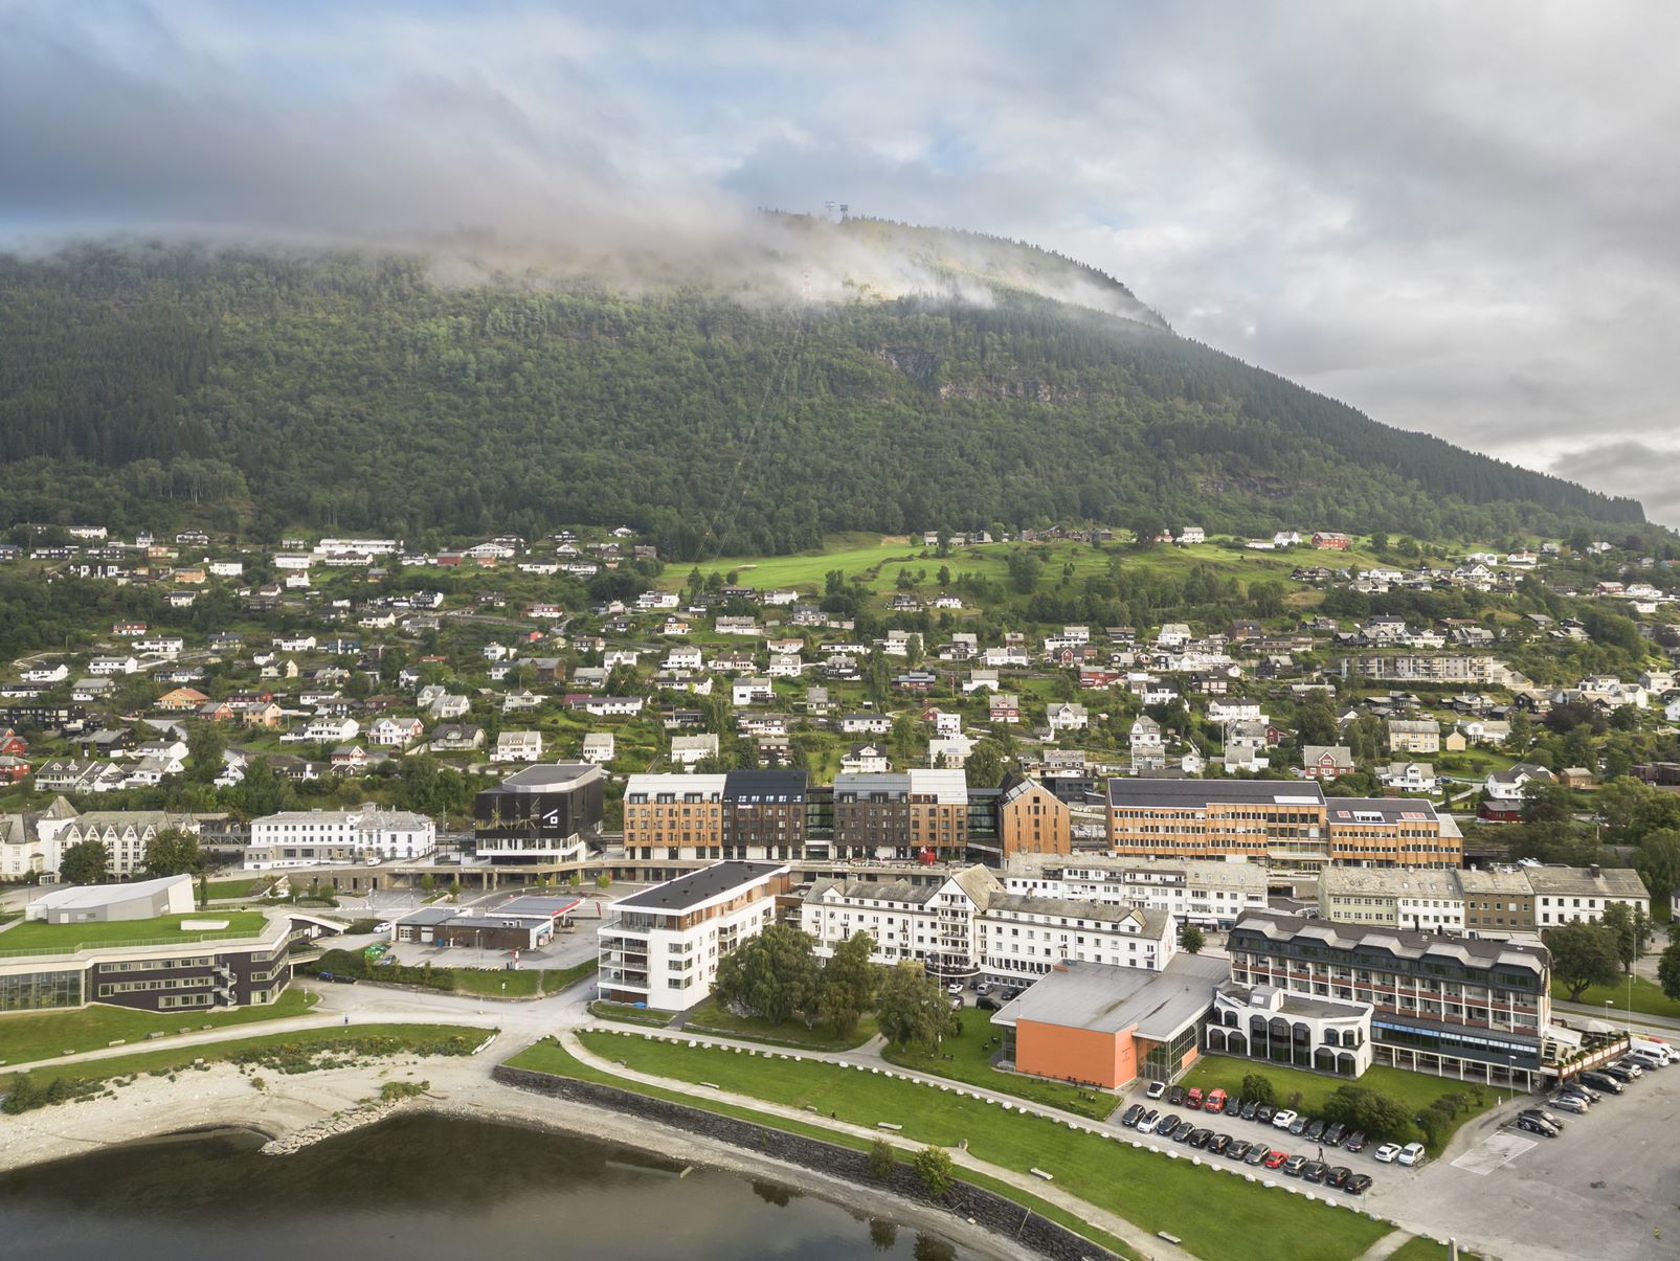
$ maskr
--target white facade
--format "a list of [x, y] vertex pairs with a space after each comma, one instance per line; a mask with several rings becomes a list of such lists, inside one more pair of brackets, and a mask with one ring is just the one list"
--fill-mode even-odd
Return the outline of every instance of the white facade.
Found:
[[597, 933], [599, 963], [598, 988], [602, 997], [621, 1002], [644, 1003], [653, 1010], [684, 1011], [710, 996], [720, 960], [774, 922], [776, 892], [785, 883], [788, 867], [763, 863], [723, 862], [627, 897], [612, 906]]
[[1198, 861], [1141, 862], [1136, 859], [1081, 855], [1073, 858], [1024, 854], [1012, 858], [1003, 877], [1009, 892], [1112, 906], [1136, 906], [1166, 913], [1177, 922], [1208, 926], [1229, 925], [1247, 911], [1267, 909], [1266, 869], [1255, 863]]
[[244, 868], [250, 870], [303, 867], [324, 863], [378, 859], [412, 860], [432, 852], [436, 842], [436, 824], [431, 818], [411, 812], [385, 810], [370, 805], [354, 811], [288, 811], [254, 820]]

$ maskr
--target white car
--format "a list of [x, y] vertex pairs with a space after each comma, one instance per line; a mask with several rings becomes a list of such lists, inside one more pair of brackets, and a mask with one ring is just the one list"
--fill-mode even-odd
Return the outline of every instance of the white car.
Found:
[[1400, 1155], [1403, 1149], [1397, 1144], [1387, 1143], [1380, 1146], [1374, 1151], [1374, 1158], [1381, 1163], [1393, 1163]]
[[1272, 1120], [1273, 1126], [1280, 1129], [1287, 1130], [1299, 1116], [1296, 1111], [1284, 1109], [1276, 1112]]
[[1407, 1145], [1401, 1149], [1396, 1162], [1403, 1166], [1415, 1166], [1423, 1161], [1426, 1150], [1423, 1144], [1414, 1142]]
[[1137, 1131], [1141, 1133], [1154, 1134], [1161, 1117], [1157, 1116], [1142, 1118], [1136, 1127]]
[[393, 929], [393, 924], [389, 921], [383, 921], [375, 925], [374, 932], [378, 934], [389, 934]]
[[953, 982], [947, 985], [947, 993], [956, 996], [960, 996], [963, 992], [963, 985], [959, 982]]

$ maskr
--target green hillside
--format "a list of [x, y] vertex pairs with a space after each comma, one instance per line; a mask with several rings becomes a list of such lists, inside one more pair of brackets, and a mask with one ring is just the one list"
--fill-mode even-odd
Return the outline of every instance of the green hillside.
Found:
[[[1289, 526], [1466, 538], [1643, 524], [1640, 506], [1375, 423], [1352, 409], [1176, 335], [1116, 281], [1058, 256], [986, 238], [862, 221], [783, 228], [762, 258], [606, 287], [576, 269], [458, 280], [426, 259], [85, 245], [48, 258], [0, 257], [0, 501], [10, 522], [100, 520], [118, 528], [166, 528], [189, 521], [270, 538], [289, 528], [392, 533], [413, 541], [512, 530], [532, 537], [562, 524], [629, 524], [649, 532], [674, 560], [808, 551], [834, 532], [985, 528], [1087, 520], [1128, 527], [1189, 523], [1245, 534]], [[806, 294], [765, 285], [772, 266], [804, 278]]]

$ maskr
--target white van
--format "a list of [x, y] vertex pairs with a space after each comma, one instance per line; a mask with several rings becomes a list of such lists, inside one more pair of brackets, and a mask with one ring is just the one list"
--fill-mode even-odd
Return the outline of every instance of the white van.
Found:
[[1666, 1066], [1674, 1061], [1680, 1053], [1673, 1045], [1660, 1039], [1636, 1036], [1631, 1039], [1630, 1056], [1642, 1064], [1646, 1062], [1647, 1057], [1656, 1061], [1655, 1067]]

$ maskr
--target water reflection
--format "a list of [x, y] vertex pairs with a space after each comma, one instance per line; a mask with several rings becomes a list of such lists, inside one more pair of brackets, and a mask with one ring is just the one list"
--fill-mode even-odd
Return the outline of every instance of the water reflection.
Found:
[[690, 1171], [606, 1144], [513, 1127], [418, 1114], [400, 1117], [282, 1159], [258, 1156], [259, 1137], [225, 1132], [132, 1146], [0, 1176], [0, 1238], [6, 1260], [120, 1257], [127, 1261], [171, 1261], [212, 1256], [247, 1261], [355, 1261], [391, 1257], [412, 1261], [461, 1261], [491, 1248], [604, 1261], [737, 1261], [746, 1257], [801, 1261], [854, 1261], [885, 1256], [927, 1261], [958, 1261], [964, 1255], [942, 1240], [858, 1214], [787, 1187], [711, 1171]]

